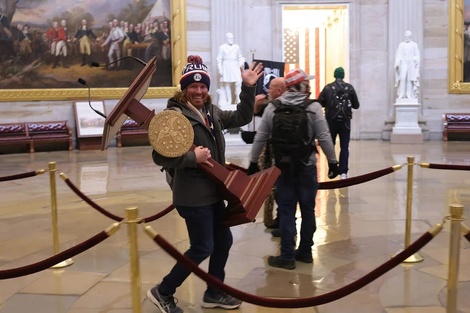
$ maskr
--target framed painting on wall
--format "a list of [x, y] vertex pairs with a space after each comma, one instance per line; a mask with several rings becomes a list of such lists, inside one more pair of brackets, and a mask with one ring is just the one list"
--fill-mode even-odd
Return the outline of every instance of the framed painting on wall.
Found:
[[[157, 70], [153, 76], [145, 98], [163, 98], [170, 97], [177, 87], [186, 55], [186, 39], [185, 0], [102, 0], [98, 1], [54, 0], [34, 0], [28, 1], [0, 0], [0, 101], [71, 100], [88, 100], [87, 86], [91, 88], [91, 98], [95, 100], [118, 99], [122, 96], [148, 60], [157, 55]], [[79, 77], [83, 83], [78, 82]]]
[[470, 93], [470, 0], [449, 0], [449, 54], [448, 79], [448, 88], [450, 93]]

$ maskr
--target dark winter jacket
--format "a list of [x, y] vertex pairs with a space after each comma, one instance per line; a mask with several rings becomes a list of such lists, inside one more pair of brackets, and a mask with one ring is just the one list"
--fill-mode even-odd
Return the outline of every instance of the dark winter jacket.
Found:
[[[167, 109], [178, 108], [185, 117], [191, 122], [194, 132], [194, 145], [206, 147], [211, 151], [212, 158], [220, 164], [225, 166], [225, 139], [223, 133], [223, 129], [236, 128], [246, 125], [252, 120], [253, 114], [254, 100], [256, 87], [247, 86], [242, 84], [239, 103], [236, 110], [232, 111], [228, 111], [222, 110], [214, 104], [208, 104], [208, 109], [213, 120], [214, 136], [211, 131], [196, 113], [186, 106], [187, 104], [177, 102], [174, 98], [169, 99], [167, 105]], [[208, 175], [198, 168], [194, 151], [190, 150], [182, 156], [175, 158], [170, 158], [162, 156], [155, 151], [152, 152], [153, 159], [156, 164], [167, 168], [175, 168], [172, 188], [173, 194], [173, 204], [176, 206], [184, 206], [195, 207], [213, 204], [224, 199], [217, 191], [216, 184]]]

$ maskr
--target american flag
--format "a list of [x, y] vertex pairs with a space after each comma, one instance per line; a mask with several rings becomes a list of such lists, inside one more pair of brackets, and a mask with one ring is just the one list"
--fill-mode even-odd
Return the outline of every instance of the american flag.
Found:
[[312, 95], [317, 97], [320, 89], [320, 71], [319, 73], [320, 65], [320, 33], [318, 28], [314, 28], [306, 27], [307, 28], [293, 29], [287, 28], [283, 30], [284, 36], [284, 55], [285, 65], [284, 72], [286, 73], [291, 70], [297, 68], [303, 69], [306, 73], [315, 75], [316, 79], [310, 83]]
[[284, 30], [284, 54], [285, 52], [284, 62], [287, 64], [298, 64], [299, 62], [299, 32], [300, 31], [287, 28], [285, 29]]

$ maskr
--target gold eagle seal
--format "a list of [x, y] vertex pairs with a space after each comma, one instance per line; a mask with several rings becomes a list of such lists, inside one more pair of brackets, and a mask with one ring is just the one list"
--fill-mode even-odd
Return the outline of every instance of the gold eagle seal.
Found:
[[191, 124], [187, 118], [182, 114], [174, 110], [164, 110], [155, 115], [150, 122], [148, 129], [148, 134], [150, 143], [155, 151], [166, 157], [178, 157], [190, 150], [194, 140], [194, 132]]

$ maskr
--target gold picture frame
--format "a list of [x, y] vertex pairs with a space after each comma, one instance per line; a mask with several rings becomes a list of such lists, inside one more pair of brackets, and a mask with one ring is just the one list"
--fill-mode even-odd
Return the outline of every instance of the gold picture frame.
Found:
[[[93, 88], [93, 84], [89, 84], [90, 90], [77, 83], [77, 88], [12, 88], [0, 88], [0, 102], [38, 101], [81, 100], [88, 100], [89, 96], [93, 100], [99, 100], [118, 99], [122, 97], [126, 91], [128, 87], [110, 88]], [[170, 15], [168, 18], [171, 24], [171, 40], [170, 44], [171, 54], [171, 69], [168, 70], [172, 75], [171, 79], [172, 85], [163, 87], [149, 87], [147, 92], [143, 98], [167, 98], [172, 96], [179, 86], [179, 81], [186, 58], [186, 0], [168, 0], [170, 7]], [[114, 7], [117, 0], [105, 0], [112, 2]], [[155, 3], [163, 0], [154, 0]], [[102, 70], [100, 69], [89, 69], [92, 70]]]
[[448, 89], [449, 93], [458, 94], [465, 94], [470, 93], [470, 82], [464, 82], [464, 35], [465, 22], [464, 18], [465, 12], [464, 0], [449, 0], [449, 31], [448, 70]]

